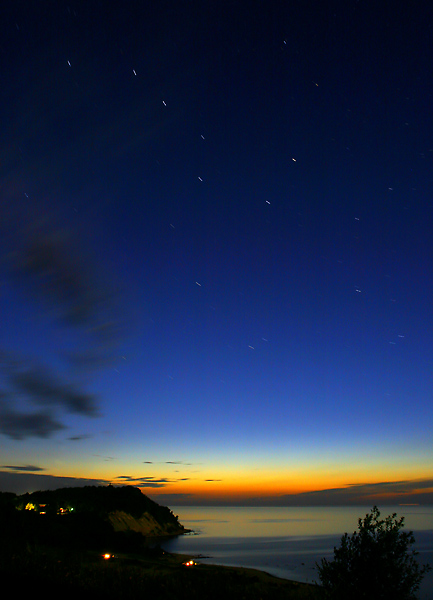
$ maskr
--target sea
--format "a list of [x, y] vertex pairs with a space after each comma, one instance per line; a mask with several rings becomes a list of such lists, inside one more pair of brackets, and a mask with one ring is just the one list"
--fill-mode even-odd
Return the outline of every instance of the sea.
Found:
[[[310, 583], [319, 582], [316, 564], [323, 558], [332, 559], [334, 547], [339, 546], [342, 535], [346, 532], [350, 534], [357, 530], [358, 519], [370, 511], [368, 507], [197, 507], [170, 507], [181, 523], [192, 532], [166, 541], [160, 545], [167, 551], [199, 557], [197, 562], [204, 563], [255, 568], [283, 578]], [[419, 554], [417, 558], [420, 564], [430, 564], [433, 568], [433, 506], [385, 506], [380, 508], [382, 518], [397, 512], [397, 518], [404, 517], [404, 529], [413, 531], [416, 541], [414, 548]], [[433, 600], [433, 570], [424, 577], [419, 594], [420, 600]]]

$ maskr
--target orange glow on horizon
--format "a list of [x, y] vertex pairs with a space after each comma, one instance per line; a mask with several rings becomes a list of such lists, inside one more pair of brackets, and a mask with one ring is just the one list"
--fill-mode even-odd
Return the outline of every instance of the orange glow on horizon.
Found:
[[[430, 487], [416, 485], [414, 481], [431, 480], [430, 470], [424, 464], [383, 465], [379, 463], [373, 467], [362, 462], [352, 463], [341, 461], [335, 464], [304, 462], [294, 464], [267, 466], [256, 461], [251, 464], [244, 463], [241, 469], [237, 464], [217, 462], [203, 463], [163, 462], [136, 463], [128, 459], [109, 462], [102, 467], [92, 462], [81, 468], [74, 464], [68, 472], [52, 470], [51, 475], [81, 478], [84, 484], [86, 477], [104, 485], [110, 483], [117, 486], [126, 485], [137, 487], [146, 495], [158, 501], [160, 495], [162, 504], [176, 505], [176, 494], [184, 503], [189, 497], [193, 503], [230, 503], [239, 504], [253, 502], [256, 498], [258, 503], [278, 501], [285, 503], [284, 496], [294, 496], [317, 492], [329, 492], [335, 497], [335, 490], [340, 490], [345, 497], [352, 487], [368, 485], [372, 487], [363, 492], [363, 498], [373, 503], [405, 502], [406, 496], [403, 488], [387, 493], [385, 486], [375, 489], [374, 485], [382, 483], [411, 481], [410, 492], [423, 496], [433, 492]], [[119, 477], [124, 472], [128, 477]], [[309, 500], [301, 497], [302, 502]]]

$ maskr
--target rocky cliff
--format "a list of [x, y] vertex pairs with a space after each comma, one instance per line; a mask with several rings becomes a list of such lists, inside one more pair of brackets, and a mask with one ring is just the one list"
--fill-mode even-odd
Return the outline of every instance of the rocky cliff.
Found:
[[153, 516], [148, 513], [144, 513], [141, 517], [137, 518], [123, 511], [114, 511], [108, 515], [108, 519], [115, 532], [122, 531], [135, 531], [147, 537], [154, 537], [176, 535], [184, 533], [186, 531], [182, 525], [171, 522], [160, 523]]

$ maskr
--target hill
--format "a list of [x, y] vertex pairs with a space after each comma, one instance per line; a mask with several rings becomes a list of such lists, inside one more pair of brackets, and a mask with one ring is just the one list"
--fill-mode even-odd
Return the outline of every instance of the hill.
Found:
[[137, 488], [130, 486], [117, 487], [109, 486], [90, 486], [33, 492], [17, 496], [10, 494], [0, 494], [0, 521], [4, 534], [17, 542], [18, 540], [60, 546], [71, 545], [95, 549], [103, 548], [107, 545], [123, 548], [127, 545], [137, 547], [143, 543], [143, 538], [177, 535], [187, 532], [169, 508], [159, 505], [146, 496]]

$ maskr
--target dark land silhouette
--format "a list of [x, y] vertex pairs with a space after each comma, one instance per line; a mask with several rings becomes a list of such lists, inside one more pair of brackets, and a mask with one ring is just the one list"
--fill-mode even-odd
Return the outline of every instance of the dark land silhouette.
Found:
[[131, 486], [117, 487], [88, 486], [81, 488], [65, 488], [52, 491], [41, 491], [19, 496], [9, 493], [0, 493], [0, 571], [5, 589], [9, 587], [22, 596], [38, 594], [45, 598], [102, 598], [106, 599], [147, 598], [190, 600], [205, 598], [210, 600], [223, 598], [227, 600], [247, 597], [251, 599], [296, 600], [318, 598], [319, 587], [277, 578], [262, 572], [249, 569], [224, 567], [201, 564], [196, 557], [169, 554], [161, 549], [157, 542], [164, 536], [179, 535], [187, 532], [170, 509], [159, 505]]

